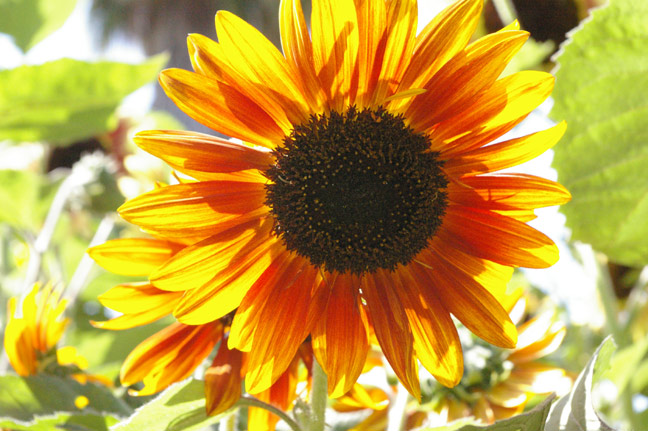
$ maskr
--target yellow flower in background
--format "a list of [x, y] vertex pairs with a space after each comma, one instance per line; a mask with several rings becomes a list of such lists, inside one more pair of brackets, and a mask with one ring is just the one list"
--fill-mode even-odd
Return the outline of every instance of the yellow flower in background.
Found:
[[529, 400], [536, 395], [547, 395], [554, 392], [561, 396], [569, 391], [572, 381], [563, 368], [542, 362], [543, 358], [557, 350], [565, 336], [566, 329], [563, 323], [556, 320], [555, 311], [549, 310], [530, 318], [525, 314], [526, 298], [520, 298], [521, 290], [512, 297], [520, 300], [513, 302], [514, 306], [511, 311], [511, 318], [518, 323], [518, 343], [515, 349], [506, 351], [496, 351], [477, 344], [475, 351], [483, 360], [483, 366], [476, 367], [472, 373], [468, 373], [456, 388], [443, 389], [444, 396], [436, 401], [435, 411], [439, 413], [440, 419], [433, 424], [442, 424], [465, 417], [472, 416], [484, 423], [490, 424], [497, 420], [508, 418], [522, 412]]
[[68, 375], [81, 383], [85, 383], [89, 380], [108, 385], [112, 385], [110, 381], [101, 376], [88, 375], [83, 372], [88, 366], [87, 360], [79, 354], [73, 346], [56, 347], [70, 321], [63, 317], [67, 304], [67, 300], [61, 298], [62, 289], [55, 289], [50, 282], [43, 287], [38, 282], [24, 298], [21, 307], [18, 306], [19, 297], [11, 297], [8, 303], [8, 320], [4, 335], [4, 348], [10, 362], [16, 373], [22, 376], [35, 375], [41, 373], [60, 375]]
[[[191, 117], [241, 143], [197, 133], [176, 131], [150, 131], [137, 134], [136, 144], [196, 180], [159, 188], [129, 201], [120, 208], [121, 216], [157, 237], [188, 244], [149, 274], [150, 283], [135, 296], [175, 296], [166, 303], [184, 331], [196, 331], [233, 314], [227, 346], [247, 353], [246, 389], [254, 394], [268, 390], [290, 365], [303, 341], [310, 335], [315, 356], [329, 377], [329, 395], [337, 398], [351, 389], [362, 370], [369, 347], [367, 328], [370, 320], [381, 348], [402, 384], [418, 399], [420, 395], [417, 360], [443, 385], [455, 386], [463, 373], [461, 346], [451, 313], [479, 337], [499, 347], [513, 348], [518, 332], [499, 300], [514, 267], [547, 268], [559, 258], [554, 242], [525, 223], [534, 217], [533, 209], [568, 202], [569, 194], [560, 184], [530, 175], [495, 173], [537, 156], [556, 143], [565, 130], [565, 125], [491, 145], [492, 141], [513, 128], [551, 93], [554, 79], [550, 74], [527, 70], [500, 79], [501, 72], [529, 35], [513, 25], [468, 44], [482, 9], [482, 0], [460, 0], [442, 12], [417, 35], [417, 2], [413, 0], [313, 0], [309, 33], [299, 0], [283, 0], [279, 9], [283, 54], [257, 30], [231, 13], [219, 12], [215, 18], [219, 43], [195, 34], [188, 37], [194, 72], [169, 68], [159, 78], [168, 96]], [[143, 301], [139, 313], [152, 312], [150, 302]]]

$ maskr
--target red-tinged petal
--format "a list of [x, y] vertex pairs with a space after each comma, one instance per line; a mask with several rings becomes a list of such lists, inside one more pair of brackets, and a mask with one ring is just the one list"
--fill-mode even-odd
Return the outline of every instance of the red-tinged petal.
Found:
[[227, 347], [227, 343], [223, 342], [220, 346], [216, 355], [210, 367], [206, 370], [204, 378], [205, 382], [206, 411], [208, 415], [216, 415], [225, 411], [232, 407], [239, 399], [241, 395], [242, 378], [241, 377], [242, 353], [236, 349], [231, 350]]
[[256, 101], [262, 95], [271, 98], [277, 108], [267, 112], [274, 118], [280, 118], [281, 114], [287, 118], [288, 124], [279, 124], [287, 132], [292, 129], [292, 125], [300, 124], [307, 120], [311, 112], [303, 96], [303, 91], [300, 84], [294, 80], [286, 60], [272, 43], [256, 29], [235, 15], [226, 11], [219, 11], [216, 16], [216, 30], [224, 57], [243, 79], [255, 86], [257, 91], [249, 96]]
[[265, 307], [261, 310], [251, 349], [249, 355], [248, 371], [246, 378], [246, 390], [250, 393], [257, 393], [268, 389], [286, 369], [291, 362], [301, 344], [307, 336], [311, 329], [306, 325], [313, 289], [320, 281], [317, 269], [309, 265], [304, 267], [292, 284], [290, 280], [283, 280], [271, 292]]
[[387, 17], [385, 2], [369, 0], [355, 0], [358, 21], [359, 41], [359, 46], [357, 66], [359, 71], [358, 76], [358, 93], [356, 97], [356, 106], [361, 109], [370, 105], [381, 72], [386, 41]]
[[127, 386], [139, 381], [144, 381], [144, 388], [136, 393], [140, 395], [149, 395], [159, 391], [173, 383], [188, 377], [195, 369], [209, 354], [216, 343], [221, 339], [223, 332], [222, 324], [218, 323], [198, 326], [189, 326], [178, 323], [174, 323], [143, 341], [125, 359], [121, 369], [120, 377], [123, 384]]
[[206, 126], [226, 135], [269, 148], [273, 148], [281, 143], [285, 135], [284, 130], [255, 102], [230, 85], [195, 73], [179, 69], [167, 69], [160, 74], [160, 82], [165, 92], [183, 112]]
[[550, 73], [535, 71], [523, 71], [508, 76], [497, 81], [489, 88], [474, 97], [461, 113], [438, 124], [429, 132], [433, 150], [441, 152], [442, 158], [448, 160], [485, 145], [498, 138], [518, 124], [550, 95], [554, 85], [555, 78]]
[[369, 348], [366, 329], [360, 310], [359, 278], [345, 275], [339, 275], [332, 287], [325, 313], [320, 315], [320, 319], [313, 329], [312, 336], [312, 342], [314, 353], [328, 377], [328, 391], [331, 398], [339, 397], [350, 391], [363, 369]]
[[252, 169], [265, 170], [274, 161], [270, 152], [260, 150], [247, 145], [195, 132], [153, 130], [140, 132], [134, 137], [134, 141], [139, 147], [153, 155], [162, 159], [174, 169], [200, 180], [211, 180], [211, 173], [225, 173]]
[[249, 352], [251, 348], [254, 333], [259, 323], [259, 319], [271, 293], [277, 286], [284, 287], [287, 279], [291, 284], [305, 265], [303, 259], [292, 257], [289, 252], [285, 251], [279, 254], [250, 288], [238, 307], [231, 326], [228, 341], [229, 347]]
[[561, 122], [554, 127], [525, 136], [486, 146], [464, 153], [459, 157], [450, 158], [444, 165], [444, 170], [448, 175], [459, 176], [493, 172], [521, 164], [538, 156], [555, 145], [563, 135], [566, 129], [566, 122]]
[[448, 189], [448, 196], [451, 201], [465, 206], [498, 211], [508, 210], [512, 211], [532, 209], [563, 204], [569, 201], [572, 195], [559, 183], [530, 175], [520, 174], [500, 174], [496, 175], [466, 177], [461, 179], [462, 186], [450, 182]]
[[[277, 380], [270, 388], [254, 395], [260, 400], [276, 407], [283, 411], [287, 411], [291, 406], [296, 397], [296, 391], [298, 380], [298, 361], [296, 357], [291, 363], [289, 367]], [[265, 409], [250, 407], [248, 413], [248, 429], [256, 431], [275, 431], [275, 426], [279, 419], [277, 416]]]
[[362, 277], [362, 294], [367, 304], [368, 315], [382, 350], [397, 376], [406, 389], [418, 400], [420, 400], [420, 390], [417, 367], [414, 352], [414, 340], [402, 302], [400, 298], [386, 273], [380, 270], [376, 273]]
[[282, 0], [279, 13], [281, 41], [284, 54], [295, 75], [301, 79], [304, 96], [314, 113], [320, 113], [324, 105], [326, 96], [319, 82], [314, 67], [313, 48], [308, 29], [302, 9], [301, 0]]
[[398, 0], [387, 2], [386, 19], [387, 27], [385, 31], [384, 53], [382, 61], [382, 66], [374, 94], [373, 103], [380, 106], [385, 99], [394, 93], [410, 61], [415, 46], [418, 15], [417, 0]]
[[457, 331], [449, 313], [445, 308], [432, 289], [427, 288], [427, 279], [420, 280], [416, 278], [415, 274], [403, 268], [399, 273], [401, 279], [397, 288], [414, 337], [414, 349], [420, 362], [441, 384], [450, 387], [456, 386], [462, 378], [463, 372], [463, 358], [460, 340]]
[[440, 240], [469, 254], [496, 262], [506, 266], [536, 268], [544, 268], [553, 265], [558, 259], [558, 249], [550, 238], [531, 227], [517, 220], [488, 211], [451, 204], [447, 209], [442, 228], [437, 234]]
[[312, 0], [311, 27], [313, 46], [313, 55], [315, 70], [329, 101], [330, 108], [340, 112], [354, 100], [357, 89], [357, 74], [356, 65], [359, 43], [357, 13], [353, 0]]
[[[424, 87], [427, 92], [414, 98], [405, 113], [405, 117], [409, 119], [411, 126], [416, 130], [426, 130], [438, 123], [466, 111], [466, 107], [471, 105], [475, 96], [492, 85], [503, 71], [506, 65], [527, 39], [528, 33], [520, 31], [508, 31], [491, 34], [480, 39], [469, 46], [446, 63]], [[445, 103], [437, 103], [440, 99]]]
[[8, 300], [8, 308], [7, 312], [8, 320], [4, 333], [4, 348], [10, 363], [18, 375], [25, 376], [35, 374], [38, 366], [36, 356], [36, 350], [34, 347], [34, 341], [26, 329], [26, 318], [17, 318], [15, 314], [17, 307], [18, 298], [13, 297]]
[[435, 250], [430, 249], [424, 266], [418, 263], [413, 263], [409, 266], [419, 280], [428, 279], [428, 288], [433, 288], [445, 308], [461, 321], [466, 327], [478, 336], [491, 344], [506, 348], [513, 348], [517, 340], [517, 331], [508, 314], [493, 295], [476, 280], [446, 261]]
[[265, 192], [263, 184], [250, 182], [218, 181], [207, 181], [167, 186], [150, 191], [128, 201], [117, 210], [124, 219], [141, 227], [145, 230], [154, 232], [166, 238], [189, 236], [206, 238], [251, 220], [258, 219], [268, 211], [264, 204]]
[[183, 245], [163, 240], [147, 238], [125, 238], [107, 241], [106, 243], [88, 249], [87, 252], [96, 263], [105, 269], [116, 274], [131, 276], [147, 276], [155, 269], [163, 264], [171, 257], [184, 247]]
[[436, 16], [421, 32], [416, 39], [416, 43], [412, 59], [404, 75], [399, 88], [403, 90], [411, 88], [422, 88], [446, 62], [465, 48], [477, 26], [481, 14], [482, 0], [462, 0], [454, 3]]

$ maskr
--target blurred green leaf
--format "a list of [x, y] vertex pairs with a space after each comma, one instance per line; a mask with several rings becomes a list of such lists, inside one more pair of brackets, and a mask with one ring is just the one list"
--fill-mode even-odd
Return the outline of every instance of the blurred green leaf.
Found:
[[139, 65], [103, 61], [92, 63], [69, 59], [63, 59], [36, 66], [23, 66], [10, 70], [0, 71], [0, 140], [5, 139], [13, 141], [45, 141], [61, 144], [68, 144], [80, 139], [100, 134], [114, 129], [117, 125], [115, 111], [124, 97], [154, 79], [167, 60], [166, 55], [158, 55]]
[[[643, 340], [632, 344], [616, 352], [610, 364], [610, 368], [606, 374], [606, 378], [610, 379], [615, 385], [620, 393], [629, 389], [636, 393], [644, 387], [634, 388], [635, 383], [634, 380], [637, 379], [639, 369], [642, 362], [648, 351], [648, 335]], [[644, 379], [644, 383], [647, 383]]]
[[108, 431], [110, 426], [115, 424], [120, 420], [116, 416], [104, 413], [99, 414], [79, 413], [59, 413], [61, 412], [52, 415], [40, 416], [32, 421], [26, 422], [5, 419], [0, 416], [0, 427], [12, 430], [45, 431], [59, 431], [63, 430], [78, 431]]
[[13, 36], [14, 42], [21, 50], [26, 51], [63, 25], [66, 20], [72, 12], [77, 2], [76, 0], [0, 0], [0, 32]]
[[563, 48], [557, 59], [559, 67], [556, 73], [555, 103], [551, 116], [556, 120], [567, 120], [567, 131], [561, 143], [555, 147], [554, 165], [559, 175], [559, 181], [569, 189], [573, 196], [572, 201], [562, 207], [573, 239], [587, 242], [608, 255], [613, 261], [633, 266], [644, 266], [648, 261], [648, 183], [645, 179], [648, 171], [648, 129], [646, 125], [648, 110], [648, 3], [644, 0], [613, 0], [607, 7], [593, 11], [593, 15]]
[[199, 430], [221, 419], [231, 413], [231, 410], [212, 417], [206, 415], [205, 407], [204, 382], [191, 379], [174, 384], [164, 391], [156, 398], [147, 404], [137, 409], [132, 416], [113, 427], [111, 431], [132, 431], [151, 430], [184, 431]]
[[608, 336], [598, 348], [583, 371], [579, 375], [570, 393], [561, 398], [552, 408], [546, 423], [546, 429], [550, 431], [558, 430], [565, 431], [613, 431], [613, 429], [600, 418], [594, 409], [592, 402], [592, 385], [609, 369], [611, 357], [616, 348], [613, 339]]
[[15, 228], [37, 231], [45, 217], [50, 204], [59, 185], [59, 181], [50, 181], [46, 178], [29, 171], [7, 170], [0, 170], [0, 209], [0, 222], [6, 223]]
[[32, 421], [39, 416], [53, 415], [62, 412], [78, 414], [82, 411], [75, 406], [75, 401], [78, 396], [84, 396], [88, 398], [90, 404], [82, 412], [87, 413], [103, 413], [118, 416], [124, 416], [131, 413], [130, 408], [122, 401], [114, 397], [110, 390], [106, 387], [91, 383], [83, 385], [74, 380], [51, 375], [38, 374], [40, 375], [23, 377], [11, 375], [0, 376], [0, 422], [7, 420], [26, 422]]

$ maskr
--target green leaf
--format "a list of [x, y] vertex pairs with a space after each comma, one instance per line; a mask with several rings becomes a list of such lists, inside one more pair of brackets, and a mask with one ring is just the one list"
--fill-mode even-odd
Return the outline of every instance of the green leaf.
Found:
[[[644, 387], [635, 387], [639, 369], [645, 356], [648, 351], [648, 335], [644, 339], [620, 350], [616, 353], [611, 361], [609, 369], [605, 376], [614, 383], [620, 393], [629, 389], [633, 392], [639, 392]], [[644, 384], [647, 382], [644, 379]]]
[[560, 144], [555, 147], [554, 165], [559, 175], [559, 181], [569, 189], [573, 196], [572, 201], [562, 207], [574, 239], [590, 243], [595, 248], [605, 253], [614, 261], [632, 266], [644, 266], [648, 261], [648, 183], [645, 179], [648, 168], [648, 129], [645, 125], [648, 111], [648, 4], [645, 0], [610, 0], [609, 6], [594, 11], [590, 20], [574, 33], [557, 58], [559, 67], [556, 73], [555, 103], [551, 116], [556, 120], [566, 120], [568, 125], [566, 133]]
[[92, 63], [69, 59], [63, 59], [36, 66], [23, 66], [10, 70], [0, 71], [0, 140], [7, 139], [13, 141], [38, 141], [43, 140], [54, 143], [65, 144], [112, 130], [117, 126], [115, 111], [124, 97], [154, 79], [167, 60], [165, 55], [158, 55], [139, 65], [103, 61]]
[[106, 387], [91, 383], [83, 385], [73, 379], [41, 374], [39, 375], [23, 377], [11, 375], [0, 376], [0, 421], [16, 421], [24, 423], [30, 422], [42, 416], [52, 416], [61, 412], [78, 414], [82, 411], [76, 407], [75, 402], [78, 396], [88, 397], [89, 403], [82, 413], [98, 413], [119, 416], [124, 416], [131, 413], [130, 408], [120, 400], [114, 397], [110, 390]]
[[207, 417], [205, 409], [204, 381], [190, 379], [172, 385], [160, 394], [157, 398], [137, 409], [131, 417], [114, 426], [110, 431], [133, 431], [150, 430], [183, 431], [199, 430], [220, 420], [232, 412], [227, 411], [219, 415]]
[[10, 34], [13, 38], [16, 45], [25, 52], [61, 26], [72, 12], [77, 2], [76, 0], [0, 0], [0, 32]]
[[520, 414], [510, 418], [498, 421], [491, 425], [483, 426], [468, 424], [464, 421], [458, 421], [442, 427], [428, 428], [423, 429], [420, 431], [515, 431], [543, 431], [545, 422], [551, 407], [551, 403], [556, 396], [551, 395], [531, 410], [525, 413]]
[[108, 431], [110, 427], [120, 421], [116, 416], [104, 413], [100, 414], [74, 413], [59, 413], [61, 412], [51, 415], [37, 417], [33, 421], [25, 422], [4, 419], [0, 417], [0, 428], [7, 428], [13, 430], [44, 431], [58, 431], [62, 430], [79, 431]]
[[44, 220], [52, 200], [60, 183], [56, 182], [49, 182], [44, 178], [30, 171], [7, 170], [0, 170], [0, 207], [0, 222], [6, 223], [15, 228], [37, 231]]
[[602, 420], [593, 408], [592, 399], [592, 386], [609, 368], [611, 357], [616, 348], [612, 338], [608, 337], [601, 344], [577, 379], [571, 392], [559, 400], [552, 408], [545, 427], [549, 431], [580, 431], [584, 430], [593, 431], [613, 431], [613, 429]]

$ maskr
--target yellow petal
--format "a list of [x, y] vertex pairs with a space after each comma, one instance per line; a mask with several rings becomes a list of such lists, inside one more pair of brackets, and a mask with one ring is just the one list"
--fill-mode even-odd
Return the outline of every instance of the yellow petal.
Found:
[[147, 276], [155, 269], [160, 266], [180, 250], [183, 246], [179, 244], [163, 240], [148, 238], [124, 238], [120, 239], [110, 240], [103, 244], [88, 249], [88, 253], [100, 266], [109, 271], [117, 274], [131, 276]]
[[241, 351], [228, 349], [227, 343], [222, 342], [210, 367], [206, 370], [204, 378], [205, 382], [206, 411], [208, 415], [216, 415], [225, 411], [232, 407], [239, 399], [241, 395], [242, 378], [241, 377], [242, 355]]

